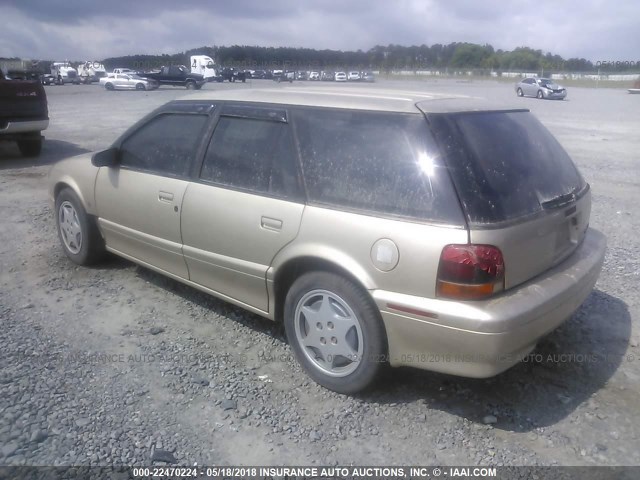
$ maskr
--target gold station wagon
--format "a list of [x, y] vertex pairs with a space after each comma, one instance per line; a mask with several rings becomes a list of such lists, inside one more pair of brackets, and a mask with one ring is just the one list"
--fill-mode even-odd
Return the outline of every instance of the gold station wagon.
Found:
[[387, 90], [300, 88], [203, 92], [164, 105], [133, 126], [107, 150], [62, 161], [53, 167], [49, 178], [60, 240], [68, 258], [81, 265], [97, 261], [106, 250], [284, 325], [296, 358], [316, 382], [338, 392], [353, 393], [371, 384], [383, 364], [414, 367], [469, 377], [491, 377], [514, 365], [532, 350], [538, 340], [571, 316], [593, 289], [602, 265], [606, 241], [602, 234], [588, 227], [591, 202], [590, 189], [563, 148], [528, 110], [497, 108], [480, 100]]

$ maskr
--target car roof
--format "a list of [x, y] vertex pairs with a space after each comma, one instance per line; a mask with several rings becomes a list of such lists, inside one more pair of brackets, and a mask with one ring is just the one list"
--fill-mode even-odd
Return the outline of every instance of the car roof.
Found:
[[257, 89], [250, 88], [219, 91], [201, 91], [190, 95], [181, 100], [251, 102], [303, 106], [311, 106], [406, 113], [446, 113], [481, 111], [527, 110], [510, 105], [498, 104], [482, 98], [459, 95], [377, 88], [340, 88], [329, 86], [322, 88], [305, 87]]

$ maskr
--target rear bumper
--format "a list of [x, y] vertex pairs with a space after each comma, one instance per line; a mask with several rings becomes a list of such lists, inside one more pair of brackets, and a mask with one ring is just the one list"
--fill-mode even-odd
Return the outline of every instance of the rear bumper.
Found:
[[5, 135], [9, 135], [25, 133], [39, 132], [48, 129], [49, 119], [41, 119], [38, 120], [9, 121], [3, 129], [0, 125], [0, 139]]
[[[480, 378], [493, 376], [507, 369], [520, 361], [532, 350], [539, 339], [556, 328], [571, 316], [585, 300], [595, 285], [603, 263], [607, 240], [600, 232], [589, 229], [581, 246], [565, 261], [530, 281], [489, 300], [474, 302], [458, 302], [412, 296], [379, 290], [372, 291], [373, 297], [381, 312], [387, 334], [389, 350], [389, 361], [392, 366], [406, 366], [463, 376]], [[431, 318], [418, 313], [406, 313], [406, 310], [431, 313]], [[404, 312], [392, 307], [401, 307]]]

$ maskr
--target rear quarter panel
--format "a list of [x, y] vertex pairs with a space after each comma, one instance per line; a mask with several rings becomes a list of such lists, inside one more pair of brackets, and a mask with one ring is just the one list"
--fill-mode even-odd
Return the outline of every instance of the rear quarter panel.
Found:
[[[288, 261], [300, 257], [312, 257], [324, 260], [349, 271], [366, 290], [381, 289], [413, 295], [434, 297], [437, 271], [442, 248], [449, 243], [466, 243], [468, 239], [467, 231], [463, 228], [455, 228], [421, 223], [398, 219], [385, 218], [315, 206], [307, 206], [304, 211], [299, 232], [295, 240], [281, 251], [274, 259], [270, 273], [273, 279], [274, 272]], [[372, 259], [376, 254], [371, 250], [379, 239], [390, 239], [396, 246], [399, 254], [397, 266], [389, 271], [383, 271], [376, 267]]]

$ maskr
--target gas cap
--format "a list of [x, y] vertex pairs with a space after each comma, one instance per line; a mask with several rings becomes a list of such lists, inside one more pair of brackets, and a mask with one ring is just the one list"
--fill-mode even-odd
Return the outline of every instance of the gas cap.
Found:
[[378, 239], [373, 245], [371, 251], [371, 259], [375, 267], [380, 270], [386, 272], [393, 270], [397, 266], [399, 259], [399, 251], [395, 243], [391, 239]]

